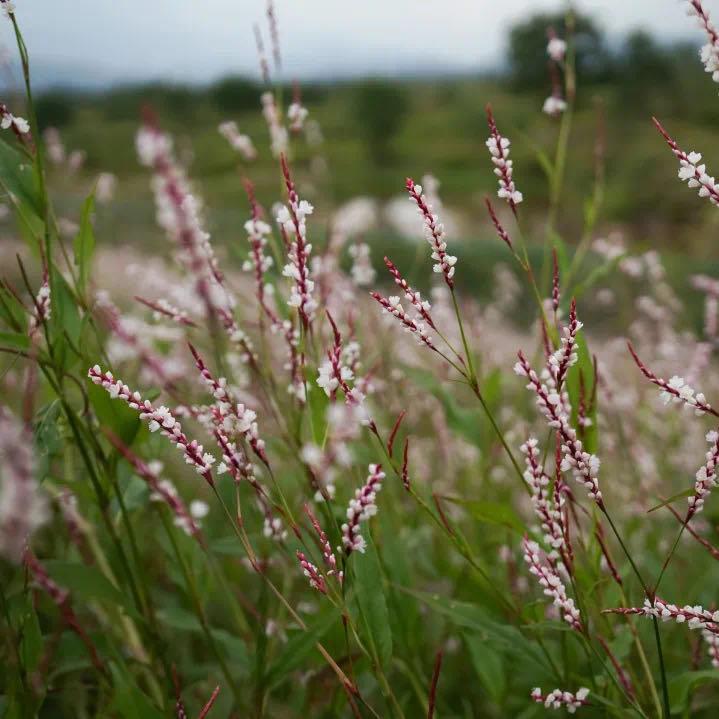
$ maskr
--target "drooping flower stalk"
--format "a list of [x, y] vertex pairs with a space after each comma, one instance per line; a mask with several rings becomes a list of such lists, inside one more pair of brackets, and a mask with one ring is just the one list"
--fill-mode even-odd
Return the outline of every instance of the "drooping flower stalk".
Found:
[[628, 343], [628, 349], [638, 368], [648, 380], [662, 389], [660, 397], [664, 404], [675, 403], [682, 403], [686, 406], [693, 408], [698, 417], [707, 412], [719, 418], [719, 412], [713, 409], [701, 392], [697, 393], [692, 387], [687, 384], [683, 378], [675, 375], [667, 381], [659, 377], [646, 366], [639, 358], [631, 343]]
[[195, 440], [190, 441], [182, 430], [181, 424], [165, 406], [155, 408], [149, 400], [143, 399], [139, 392], [131, 392], [130, 388], [120, 380], [116, 380], [109, 371], [103, 373], [98, 364], [88, 370], [88, 376], [94, 384], [101, 386], [107, 391], [111, 398], [119, 398], [126, 402], [130, 408], [137, 410], [140, 414], [140, 418], [148, 422], [148, 427], [151, 432], [159, 431], [183, 452], [186, 463], [192, 465], [196, 470], [210, 486], [214, 486], [214, 480], [212, 476], [212, 466], [215, 462], [215, 458], [210, 454], [204, 452], [203, 446]]
[[701, 164], [702, 154], [695, 152], [687, 153], [679, 147], [677, 143], [667, 132], [656, 118], [652, 118], [655, 125], [660, 133], [664, 138], [675, 156], [679, 161], [680, 166], [678, 174], [679, 179], [687, 182], [689, 187], [698, 189], [699, 197], [708, 198], [713, 205], [719, 205], [719, 187], [712, 176], [708, 175], [705, 164]]
[[436, 328], [430, 313], [431, 309], [431, 303], [427, 300], [423, 300], [420, 292], [415, 290], [409, 285], [393, 262], [385, 255], [384, 261], [396, 284], [400, 287], [404, 294], [406, 300], [410, 302], [418, 314], [427, 325], [433, 329], [437, 329]]

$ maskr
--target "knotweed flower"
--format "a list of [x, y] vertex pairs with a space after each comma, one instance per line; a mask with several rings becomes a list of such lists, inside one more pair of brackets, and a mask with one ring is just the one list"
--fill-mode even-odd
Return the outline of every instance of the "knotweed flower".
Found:
[[157, 321], [162, 317], [166, 317], [179, 324], [191, 327], [197, 327], [196, 323], [190, 319], [187, 312], [178, 308], [163, 298], [153, 301], [138, 296], [134, 296], [136, 300], [147, 307], [153, 310], [153, 318]]
[[317, 534], [325, 565], [327, 569], [327, 574], [331, 576], [336, 575], [341, 584], [343, 577], [342, 572], [338, 572], [337, 567], [337, 561], [326, 534], [320, 525], [313, 511], [309, 504], [304, 504], [304, 510], [311, 522], [315, 531]]
[[282, 66], [281, 59], [279, 36], [277, 17], [275, 12], [273, 0], [267, 0], [267, 15], [268, 23], [272, 45], [273, 57], [274, 63], [277, 70], [280, 71]]
[[43, 280], [40, 288], [34, 300], [34, 311], [30, 319], [28, 333], [31, 338], [35, 335], [43, 324], [51, 318], [51, 293], [48, 273], [46, 269], [43, 274]]
[[294, 132], [299, 132], [303, 129], [305, 121], [309, 113], [309, 111], [305, 107], [301, 105], [299, 101], [295, 100], [288, 106], [287, 115], [290, 130]]
[[700, 606], [694, 606], [686, 605], [682, 607], [668, 603], [657, 597], [653, 604], [647, 597], [642, 607], [609, 609], [602, 611], [606, 613], [612, 613], [626, 615], [640, 615], [659, 618], [666, 622], [672, 620], [680, 624], [686, 623], [689, 629], [700, 629], [719, 636], [719, 611], [711, 611], [704, 609]]
[[550, 479], [541, 466], [541, 461], [538, 449], [538, 441], [531, 436], [520, 448], [525, 457], [526, 470], [523, 476], [531, 491], [531, 498], [535, 513], [539, 519], [544, 541], [550, 549], [547, 557], [553, 562], [561, 556], [566, 567], [566, 529], [562, 512], [563, 496], [557, 489], [552, 500], [549, 490]]
[[120, 442], [111, 438], [113, 444], [130, 463], [138, 476], [146, 482], [150, 491], [150, 500], [154, 502], [161, 502], [168, 506], [173, 515], [173, 523], [187, 534], [201, 541], [199, 524], [196, 522], [195, 513], [188, 509], [178, 493], [174, 484], [170, 480], [159, 477], [163, 467], [162, 462], [156, 461], [146, 463]]
[[289, 263], [283, 268], [283, 275], [293, 280], [288, 306], [297, 308], [305, 328], [311, 323], [318, 305], [313, 297], [314, 283], [310, 278], [309, 261], [312, 245], [307, 243], [305, 218], [312, 214], [314, 208], [309, 202], [299, 199], [284, 154], [281, 158], [282, 169], [288, 194], [288, 206], [282, 206], [277, 215], [277, 220], [291, 239], [288, 254]]
[[355, 491], [355, 497], [350, 502], [346, 514], [348, 521], [341, 526], [342, 534], [342, 545], [346, 554], [349, 555], [353, 551], [364, 553], [366, 546], [366, 541], [360, 533], [360, 524], [375, 515], [377, 511], [377, 507], [375, 503], [377, 493], [381, 488], [381, 484], [386, 475], [379, 464], [369, 464], [369, 475], [363, 487]]
[[353, 282], [359, 287], [370, 285], [375, 280], [376, 274], [371, 262], [370, 255], [370, 248], [368, 244], [363, 242], [357, 242], [349, 246], [348, 252], [353, 261], [350, 272]]
[[698, 189], [698, 193], [700, 197], [708, 198], [712, 204], [719, 205], [719, 187], [712, 176], [708, 175], [705, 164], [700, 164], [702, 157], [701, 153], [693, 152], [687, 153], [682, 150], [675, 141], [666, 131], [656, 118], [652, 118], [655, 125], [666, 141], [675, 156], [679, 161], [680, 167], [678, 173], [679, 180], [687, 181], [689, 187]]
[[510, 250], [514, 253], [514, 248], [510, 236], [500, 222], [488, 197], [486, 197], [485, 202], [489, 214], [499, 238], [508, 246]]
[[532, 690], [530, 697], [536, 702], [542, 704], [548, 709], [565, 709], [571, 714], [575, 713], [578, 708], [589, 703], [585, 700], [589, 694], [589, 689], [582, 687], [574, 694], [570, 692], [559, 689], [555, 689], [546, 695], [543, 695], [541, 688], [537, 687]]
[[369, 293], [382, 307], [384, 312], [392, 315], [398, 319], [406, 331], [416, 335], [417, 339], [420, 344], [424, 344], [431, 349], [436, 350], [435, 346], [432, 339], [427, 332], [424, 324], [413, 319], [407, 314], [401, 304], [399, 296], [391, 296], [387, 299], [376, 292]]
[[430, 313], [431, 309], [431, 303], [427, 300], [423, 300], [419, 291], [413, 290], [402, 276], [399, 270], [389, 258], [385, 256], [384, 261], [395, 282], [402, 290], [405, 297], [412, 305], [424, 322], [433, 329], [436, 329]]
[[32, 435], [7, 411], [0, 406], [0, 555], [13, 562], [19, 562], [26, 544], [31, 536], [46, 520], [48, 516], [46, 496], [40, 492], [33, 475], [34, 469]]
[[574, 629], [581, 632], [583, 627], [579, 610], [575, 606], [574, 600], [567, 595], [565, 586], [556, 570], [543, 554], [538, 544], [525, 536], [522, 543], [525, 561], [528, 566], [530, 573], [536, 577], [542, 587], [545, 594], [553, 599], [553, 603], [559, 610], [563, 619]]
[[194, 347], [190, 343], [189, 347], [202, 380], [210, 390], [215, 400], [213, 417], [224, 431], [242, 435], [250, 445], [257, 456], [267, 465], [268, 459], [265, 450], [265, 442], [259, 436], [256, 412], [236, 401], [230, 392], [226, 378], [222, 377], [215, 379]]
[[254, 193], [254, 187], [251, 182], [245, 180], [245, 187], [250, 203], [252, 212], [251, 217], [244, 225], [250, 246], [250, 257], [241, 265], [244, 271], [253, 273], [255, 281], [255, 289], [259, 304], [274, 323], [280, 322], [266, 304], [265, 296], [271, 288], [265, 284], [265, 274], [273, 265], [273, 258], [265, 254], [268, 238], [271, 233], [271, 227], [261, 219], [261, 212]]
[[151, 432], [159, 431], [165, 436], [183, 452], [186, 463], [191, 464], [210, 486], [214, 486], [214, 480], [212, 476], [212, 466], [215, 462], [215, 458], [210, 454], [204, 452], [203, 446], [195, 440], [190, 441], [182, 431], [181, 423], [176, 419], [168, 408], [164, 406], [155, 408], [150, 401], [142, 398], [139, 392], [132, 392], [127, 385], [113, 377], [112, 373], [108, 371], [103, 373], [98, 364], [88, 370], [88, 376], [93, 383], [102, 387], [107, 391], [111, 398], [120, 398], [140, 413], [140, 418], [147, 421]]
[[711, 74], [714, 82], [719, 82], [719, 34], [711, 21], [707, 12], [703, 7], [701, 0], [688, 0], [686, 9], [687, 13], [690, 17], [696, 17], [699, 27], [706, 32], [709, 42], [704, 45], [700, 50], [700, 57], [705, 67], [705, 71]]
[[251, 161], [257, 158], [257, 152], [251, 139], [247, 134], [240, 133], [237, 123], [233, 121], [224, 121], [218, 127], [219, 133], [228, 141], [232, 148], [239, 152], [245, 160]]
[[453, 280], [457, 258], [447, 254], [444, 225], [440, 222], [439, 217], [433, 213], [432, 206], [427, 202], [421, 185], [415, 183], [411, 178], [407, 178], [406, 185], [410, 198], [416, 205], [419, 213], [423, 220], [425, 237], [432, 249], [431, 258], [436, 261], [433, 267], [434, 272], [443, 274], [446, 283], [450, 289], [454, 286]]
[[543, 104], [542, 111], [546, 114], [552, 117], [556, 117], [562, 113], [567, 109], [567, 102], [559, 95], [552, 94], [546, 98]]
[[707, 651], [711, 661], [712, 666], [715, 668], [719, 668], [719, 635], [713, 633], [707, 630], [703, 630], [702, 633], [703, 638], [707, 646]]
[[516, 205], [523, 201], [523, 195], [516, 188], [513, 178], [513, 162], [509, 157], [510, 140], [499, 133], [490, 105], [487, 105], [486, 112], [490, 133], [490, 137], [486, 140], [486, 145], [489, 151], [491, 159], [495, 167], [494, 172], [499, 181], [498, 197], [505, 199], [516, 214]]
[[559, 393], [554, 390], [550, 391], [531, 367], [521, 350], [518, 354], [519, 359], [514, 369], [517, 374], [529, 378], [529, 383], [525, 386], [536, 394], [536, 405], [547, 420], [550, 427], [559, 431], [562, 443], [561, 448], [563, 458], [561, 466], [562, 472], [571, 470], [576, 480], [582, 483], [588, 491], [588, 495], [597, 503], [600, 508], [604, 507], [602, 496], [599, 486], [598, 479], [600, 460], [594, 455], [584, 451], [582, 441], [578, 439], [576, 431], [570, 424]]
[[15, 3], [11, 0], [1, 0], [2, 8], [4, 13], [6, 17], [10, 18], [14, 14], [15, 10]]
[[261, 98], [262, 110], [270, 135], [271, 150], [273, 157], [280, 157], [286, 153], [288, 149], [288, 135], [287, 130], [282, 123], [280, 117], [275, 101], [274, 95], [269, 91], [262, 94]]
[[327, 587], [324, 579], [321, 575], [317, 567], [309, 561], [304, 553], [298, 550], [297, 549], [296, 555], [304, 574], [308, 579], [311, 587], [324, 594], [327, 594]]
[[549, 38], [547, 46], [547, 54], [553, 61], [559, 63], [563, 61], [566, 53], [567, 46], [566, 41], [558, 37], [557, 36], [553, 28], [550, 27], [547, 34]]
[[[565, 381], [568, 370], [577, 363], [578, 357], [576, 350], [577, 335], [584, 325], [577, 320], [576, 305], [574, 298], [570, 304], [569, 324], [562, 329], [561, 347], [548, 358], [547, 365], [556, 391], [560, 392]], [[558, 308], [558, 288], [555, 292], [556, 300], [554, 301], [555, 313]], [[554, 286], [559, 288], [558, 283]]]
[[333, 346], [327, 353], [328, 359], [319, 368], [319, 374], [316, 381], [318, 386], [322, 388], [328, 397], [333, 398], [338, 387], [344, 393], [346, 402], [353, 405], [361, 405], [364, 400], [364, 394], [356, 387], [351, 388], [347, 382], [354, 381], [355, 377], [353, 369], [343, 362], [343, 356], [342, 337], [331, 315], [327, 310], [327, 315], [333, 331], [334, 342]]
[[719, 432], [712, 431], [706, 434], [706, 440], [711, 444], [711, 448], [706, 454], [706, 463], [697, 471], [695, 484], [694, 493], [688, 500], [689, 507], [686, 522], [695, 514], [702, 511], [705, 500], [717, 482], [716, 469], [719, 462]]
[[674, 403], [681, 404], [693, 408], [697, 417], [707, 412], [719, 418], [719, 415], [706, 400], [704, 394], [696, 391], [685, 382], [684, 378], [674, 375], [668, 382], [654, 374], [639, 358], [632, 345], [628, 342], [628, 348], [635, 362], [642, 373], [648, 380], [662, 389], [660, 397], [664, 404]]
[[[0, 129], [7, 129], [11, 128], [14, 133], [22, 140], [22, 136], [30, 133], [30, 126], [27, 120], [21, 117], [13, 115], [4, 103], [0, 103]], [[5, 2], [4, 6], [6, 9], [7, 5]]]

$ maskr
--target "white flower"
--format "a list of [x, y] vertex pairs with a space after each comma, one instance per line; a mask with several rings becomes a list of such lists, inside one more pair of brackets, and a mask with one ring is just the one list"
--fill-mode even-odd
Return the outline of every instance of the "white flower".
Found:
[[550, 116], [555, 117], [559, 115], [567, 109], [567, 103], [563, 98], [553, 95], [551, 95], [545, 100], [542, 108], [544, 113]]
[[552, 37], [549, 41], [547, 47], [547, 52], [550, 58], [556, 62], [561, 62], [564, 58], [566, 51], [567, 45], [565, 41], [557, 37]]

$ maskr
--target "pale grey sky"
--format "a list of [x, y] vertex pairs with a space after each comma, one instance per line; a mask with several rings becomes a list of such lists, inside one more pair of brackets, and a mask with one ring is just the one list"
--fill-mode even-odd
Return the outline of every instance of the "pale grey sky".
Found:
[[[15, 0], [18, 17], [40, 77], [76, 78], [80, 83], [161, 78], [192, 82], [203, 81], [231, 72], [256, 75], [258, 66], [252, 30], [256, 21], [266, 34], [265, 0], [147, 0], [137, 3], [108, 0]], [[275, 0], [287, 77], [308, 77], [405, 71], [409, 69], [465, 70], [500, 63], [506, 29], [527, 13], [564, 7], [560, 0], [366, 0], [357, 3], [338, 0]], [[684, 12], [682, 0], [580, 0], [577, 7], [590, 14], [615, 37], [640, 26], [664, 38], [701, 36]], [[7, 22], [3, 22], [0, 38], [5, 46], [13, 46]], [[707, 6], [719, 20], [719, 0], [707, 0]]]

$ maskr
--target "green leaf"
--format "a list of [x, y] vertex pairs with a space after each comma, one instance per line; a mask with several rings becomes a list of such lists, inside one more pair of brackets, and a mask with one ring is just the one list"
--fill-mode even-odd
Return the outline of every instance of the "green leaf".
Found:
[[442, 496], [442, 499], [466, 507], [475, 519], [481, 522], [493, 524], [502, 526], [512, 530], [522, 535], [526, 532], [526, 525], [507, 504], [478, 500], [466, 500], [461, 498], [450, 496]]
[[310, 423], [313, 442], [321, 448], [324, 444], [327, 428], [326, 411], [329, 404], [329, 399], [326, 395], [323, 389], [316, 385], [316, 383], [308, 381], [308, 402], [310, 410]]
[[502, 655], [494, 649], [487, 641], [483, 641], [481, 637], [474, 634], [466, 633], [464, 637], [472, 663], [479, 677], [483, 687], [495, 704], [500, 703], [506, 691], [506, 683]]
[[284, 646], [277, 661], [271, 665], [266, 677], [267, 686], [271, 689], [277, 687], [292, 672], [304, 665], [306, 659], [316, 648], [316, 643], [321, 640], [338, 620], [341, 613], [339, 608], [332, 607], [321, 615], [310, 625], [306, 631], [299, 629], [292, 635]]
[[45, 565], [50, 577], [63, 587], [69, 590], [75, 599], [96, 600], [126, 609], [126, 599], [123, 593], [118, 589], [102, 574], [98, 568], [79, 563], [61, 560], [46, 560]]
[[73, 244], [74, 256], [74, 260], [79, 269], [79, 291], [84, 294], [87, 285], [87, 281], [91, 268], [92, 259], [95, 247], [95, 238], [92, 223], [92, 219], [95, 205], [94, 190], [86, 199], [83, 204], [81, 216], [80, 227]]
[[400, 587], [403, 592], [418, 599], [438, 614], [446, 617], [457, 626], [474, 630], [482, 641], [491, 643], [494, 649], [531, 663], [549, 675], [553, 676], [551, 667], [532, 639], [524, 636], [516, 627], [495, 621], [479, 606], [464, 602], [450, 601], [445, 597]]
[[35, 170], [31, 160], [25, 157], [17, 150], [4, 141], [0, 139], [0, 184], [13, 196], [19, 211], [25, 213], [29, 210], [38, 217], [42, 216], [42, 204]]
[[386, 666], [392, 658], [392, 639], [391, 624], [384, 589], [382, 571], [377, 553], [369, 531], [366, 531], [366, 548], [364, 553], [354, 553], [353, 562], [354, 580], [354, 588], [358, 605], [363, 619], [368, 629], [376, 658], [382, 666]]
[[695, 491], [694, 488], [688, 488], [664, 500], [660, 503], [647, 510], [647, 513], [650, 513], [669, 505], [681, 499], [684, 499], [694, 494]]
[[28, 336], [20, 333], [10, 332], [0, 332], [0, 346], [20, 351], [28, 351], [30, 346], [30, 341]]
[[115, 689], [113, 705], [119, 716], [129, 719], [164, 719], [163, 713], [156, 708], [148, 697], [136, 686], [132, 677], [126, 671], [113, 663], [111, 667]]
[[719, 681], [719, 673], [715, 669], [711, 670], [689, 671], [672, 678], [669, 682], [670, 707], [672, 714], [681, 714], [687, 710], [692, 691], [699, 685], [709, 682], [715, 682]]
[[141, 424], [138, 413], [130, 408], [127, 404], [120, 400], [111, 398], [105, 389], [88, 381], [88, 394], [90, 403], [102, 427], [109, 429], [126, 445], [130, 445], [139, 431]]

